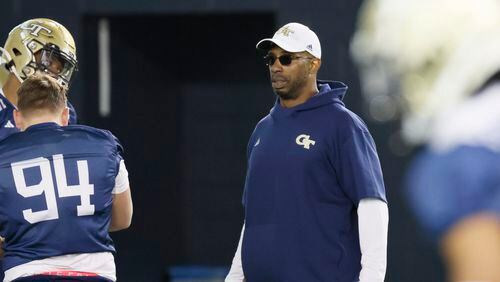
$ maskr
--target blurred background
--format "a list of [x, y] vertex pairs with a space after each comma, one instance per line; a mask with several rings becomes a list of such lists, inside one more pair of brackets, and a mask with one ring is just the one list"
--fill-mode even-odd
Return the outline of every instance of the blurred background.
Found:
[[246, 168], [246, 144], [256, 123], [267, 114], [275, 99], [269, 82], [267, 69], [254, 47], [258, 40], [272, 35], [276, 29], [288, 22], [300, 22], [312, 28], [319, 36], [323, 51], [322, 67], [319, 74], [320, 79], [344, 81], [349, 87], [346, 105], [365, 119], [377, 144], [384, 174], [390, 209], [390, 218], [387, 281], [445, 281], [443, 267], [432, 243], [422, 235], [402, 196], [402, 181], [405, 167], [412, 154], [393, 134], [399, 122], [379, 123], [370, 117], [368, 108], [362, 99], [358, 74], [349, 54], [349, 44], [354, 31], [361, 0], [315, 0], [311, 1], [283, 0], [141, 0], [88, 0], [58, 1], [2, 0], [0, 32], [0, 42], [5, 42], [8, 32], [16, 25], [30, 18], [43, 17], [54, 19], [68, 28], [76, 39], [79, 67], [69, 95], [78, 113], [80, 123], [111, 130], [123, 143], [130, 177], [135, 209], [132, 227], [128, 230], [111, 234], [117, 246], [117, 269], [119, 281], [220, 281], [201, 277], [224, 276], [235, 252], [243, 220], [241, 199]]

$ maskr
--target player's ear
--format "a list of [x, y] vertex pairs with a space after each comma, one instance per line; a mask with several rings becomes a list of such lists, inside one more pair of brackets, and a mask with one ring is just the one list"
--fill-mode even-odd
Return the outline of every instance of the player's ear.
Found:
[[14, 121], [16, 125], [16, 127], [22, 131], [23, 131], [24, 126], [24, 121], [21, 113], [16, 109], [15, 109], [13, 113]]
[[69, 123], [69, 108], [67, 107], [65, 107], [62, 112], [61, 115], [60, 120], [61, 118], [61, 125], [63, 126], [67, 126]]

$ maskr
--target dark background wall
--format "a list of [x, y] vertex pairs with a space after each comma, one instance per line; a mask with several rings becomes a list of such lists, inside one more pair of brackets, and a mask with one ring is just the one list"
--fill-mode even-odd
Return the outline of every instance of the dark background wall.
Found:
[[[409, 156], [394, 155], [387, 144], [396, 124], [371, 124], [364, 111], [357, 73], [349, 57], [348, 48], [361, 0], [283, 1], [188, 0], [164, 1], [100, 0], [55, 1], [2, 0], [0, 32], [0, 42], [4, 42], [10, 29], [24, 20], [36, 17], [51, 17], [66, 26], [73, 34], [77, 43], [79, 70], [69, 95], [78, 112], [81, 123], [109, 129], [117, 135], [125, 147], [125, 157], [130, 174], [135, 210], [133, 225], [129, 230], [113, 234], [118, 249], [117, 264], [120, 281], [163, 281], [167, 268], [176, 265], [228, 266], [234, 253], [243, 219], [241, 198], [246, 166], [246, 144], [256, 122], [268, 112], [275, 99], [269, 84], [267, 70], [254, 46], [258, 40], [272, 35], [279, 26], [294, 21], [304, 23], [316, 31], [322, 43], [323, 63], [319, 78], [344, 81], [351, 87], [344, 102], [366, 119], [377, 143], [385, 178], [390, 208], [390, 221], [387, 281], [444, 281], [442, 267], [434, 248], [420, 233], [401, 195], [401, 179]], [[101, 117], [98, 110], [98, 22], [102, 18], [109, 22], [111, 54], [111, 115]]]

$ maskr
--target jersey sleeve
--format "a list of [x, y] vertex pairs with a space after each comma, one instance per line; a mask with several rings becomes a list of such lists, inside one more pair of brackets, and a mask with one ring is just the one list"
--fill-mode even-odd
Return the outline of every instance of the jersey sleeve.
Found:
[[124, 151], [123, 147], [117, 137], [113, 135], [110, 131], [102, 130], [102, 132], [106, 135], [111, 145], [111, 151], [112, 151], [111, 155], [115, 164], [115, 169], [116, 173], [115, 178], [115, 183], [114, 187], [112, 191], [113, 194], [119, 194], [126, 191], [129, 187], [129, 183], [128, 172], [126, 168], [123, 156]]
[[411, 165], [406, 178], [406, 196], [412, 210], [428, 236], [432, 239], [436, 239], [460, 219], [472, 214], [482, 212], [489, 212], [500, 215], [500, 173], [499, 154], [483, 148], [463, 147], [444, 153], [439, 153], [428, 150], [421, 153]]

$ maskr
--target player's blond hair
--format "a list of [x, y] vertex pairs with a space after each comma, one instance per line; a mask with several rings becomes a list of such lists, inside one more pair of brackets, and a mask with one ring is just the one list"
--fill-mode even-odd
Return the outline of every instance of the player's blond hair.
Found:
[[42, 73], [36, 73], [25, 80], [21, 85], [17, 92], [18, 98], [18, 110], [24, 115], [28, 115], [38, 111], [48, 111], [52, 113], [60, 113], [67, 105], [66, 89], [57, 82], [57, 80], [46, 74]]

